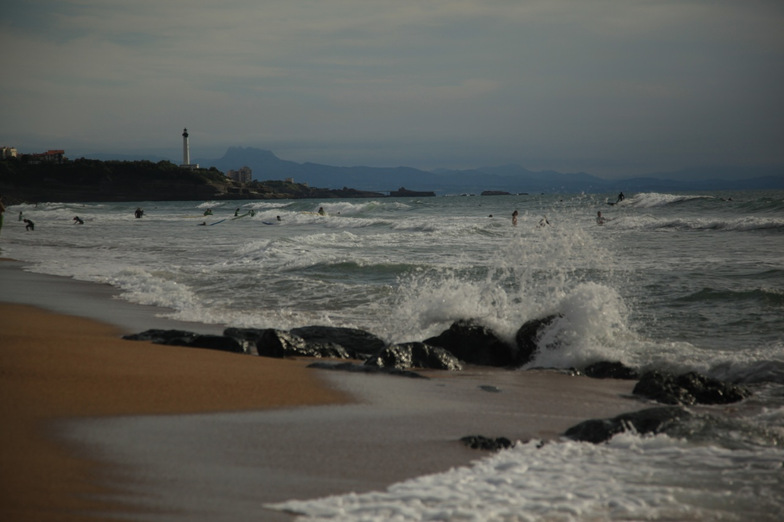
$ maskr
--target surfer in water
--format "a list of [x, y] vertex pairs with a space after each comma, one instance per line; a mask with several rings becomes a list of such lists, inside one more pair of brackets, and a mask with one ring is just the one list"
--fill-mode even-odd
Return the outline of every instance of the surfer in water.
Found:
[[517, 209], [513, 211], [512, 216], [512, 222], [513, 226], [516, 226], [518, 221], [518, 216], [519, 214]]
[[624, 194], [621, 192], [620, 192], [617, 199], [616, 203], [618, 203], [624, 200], [625, 198]]
[[320, 207], [318, 211], [318, 214], [322, 216], [324, 216], [326, 213], [322, 206]]
[[603, 225], [606, 221], [606, 220], [602, 215], [601, 211], [598, 211], [596, 221], [598, 225]]
[[75, 225], [76, 224], [83, 225], [84, 223], [84, 222], [79, 216], [75, 216], [73, 219]]
[[144, 213], [142, 209], [141, 208], [137, 208], [134, 214], [137, 219], [141, 218], [142, 217]]
[[28, 231], [34, 231], [34, 227], [35, 227], [34, 223], [30, 220], [29, 219], [25, 219], [23, 220], [26, 225], [25, 224], [25, 229]]

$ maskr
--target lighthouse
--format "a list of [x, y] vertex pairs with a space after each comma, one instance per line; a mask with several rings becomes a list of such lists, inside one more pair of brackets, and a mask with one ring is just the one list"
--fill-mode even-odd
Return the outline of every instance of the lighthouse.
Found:
[[189, 133], [185, 127], [182, 134], [183, 142], [183, 159], [182, 163], [180, 167], [192, 169], [199, 169], [199, 164], [190, 164], [189, 139]]

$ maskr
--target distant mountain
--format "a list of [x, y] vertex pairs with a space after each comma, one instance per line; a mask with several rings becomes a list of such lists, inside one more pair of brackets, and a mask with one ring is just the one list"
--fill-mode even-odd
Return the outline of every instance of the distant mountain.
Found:
[[198, 162], [205, 166], [214, 166], [225, 172], [245, 166], [251, 167], [255, 179], [262, 180], [294, 178], [295, 182], [336, 189], [344, 187], [387, 193], [400, 187], [422, 191], [434, 191], [439, 194], [480, 193], [484, 191], [504, 191], [514, 193], [566, 193], [585, 192], [589, 193], [623, 191], [635, 192], [643, 191], [739, 190], [744, 189], [784, 189], [784, 166], [735, 168], [731, 167], [702, 167], [621, 180], [608, 180], [586, 173], [562, 173], [554, 171], [531, 171], [518, 165], [506, 165], [466, 170], [441, 169], [433, 171], [426, 171], [408, 167], [381, 168], [360, 166], [352, 167], [339, 167], [313, 163], [298, 163], [280, 159], [271, 151], [254, 148], [230, 147], [220, 159], [202, 159]]
[[[611, 192], [729, 190], [756, 189], [784, 189], [784, 165], [740, 167], [695, 167], [672, 172], [662, 172], [634, 178], [607, 180], [584, 172], [564, 173], [553, 171], [532, 171], [518, 165], [505, 165], [463, 170], [442, 169], [427, 171], [409, 167], [370, 167], [364, 166], [340, 167], [308, 162], [301, 163], [280, 159], [272, 151], [251, 147], [230, 147], [220, 159], [202, 158], [192, 160], [204, 167], [215, 167], [224, 172], [247, 166], [252, 169], [254, 179], [262, 181], [292, 178], [297, 183], [306, 183], [311, 186], [338, 189], [347, 187], [363, 191], [388, 192], [402, 188], [418, 191], [433, 191], [440, 194], [480, 193], [484, 191], [503, 191], [513, 193], [594, 193]], [[96, 159], [144, 159], [159, 162], [159, 158], [107, 155], [90, 155]]]

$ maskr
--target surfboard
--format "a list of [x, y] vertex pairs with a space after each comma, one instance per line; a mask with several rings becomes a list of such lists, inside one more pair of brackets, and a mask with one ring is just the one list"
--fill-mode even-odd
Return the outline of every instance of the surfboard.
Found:
[[280, 223], [275, 222], [263, 221], [262, 223], [265, 225], [276, 225]]
[[226, 219], [222, 219], [222, 220], [217, 221], [209, 224], [209, 226], [216, 225], [225, 221], [226, 221]]
[[246, 216], [250, 215], [250, 211], [243, 214], [236, 216], [230, 219], [234, 220], [246, 217]]

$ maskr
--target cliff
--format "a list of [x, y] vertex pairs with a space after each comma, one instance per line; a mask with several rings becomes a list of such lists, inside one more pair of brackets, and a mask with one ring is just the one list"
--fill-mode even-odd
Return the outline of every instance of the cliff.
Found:
[[301, 184], [279, 181], [240, 183], [232, 181], [216, 168], [193, 170], [185, 169], [165, 160], [155, 163], [148, 161], [105, 161], [81, 159], [59, 163], [31, 163], [20, 159], [13, 158], [0, 161], [0, 194], [6, 203], [49, 201], [76, 202], [101, 201], [172, 201], [246, 199], [280, 199], [380, 197], [384, 194], [348, 189], [320, 189]]

